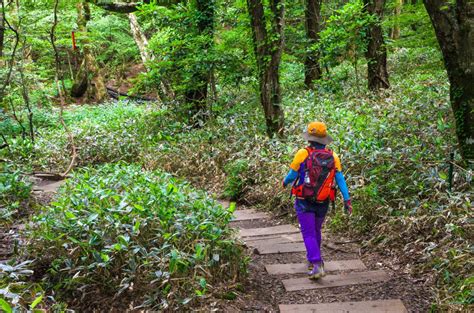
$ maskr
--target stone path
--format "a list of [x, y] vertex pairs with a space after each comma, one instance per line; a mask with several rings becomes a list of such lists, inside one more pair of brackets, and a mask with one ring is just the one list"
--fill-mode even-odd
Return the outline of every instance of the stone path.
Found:
[[[277, 264], [264, 264], [267, 275], [281, 277], [280, 281], [287, 293], [297, 292], [304, 293], [316, 289], [320, 290], [329, 288], [349, 286], [353, 288], [369, 288], [371, 284], [388, 282], [391, 278], [389, 274], [382, 270], [369, 270], [360, 259], [338, 260], [325, 262], [326, 276], [316, 281], [310, 280], [306, 277], [308, 266], [303, 258], [300, 263], [285, 262], [296, 253], [305, 252], [305, 247], [298, 228], [291, 224], [268, 226], [272, 219], [270, 215], [250, 209], [234, 211], [235, 219], [233, 225], [239, 230], [238, 235], [255, 254], [267, 255], [278, 254], [282, 256]], [[326, 303], [311, 303], [311, 297], [307, 297], [304, 304], [291, 304], [281, 303], [277, 306], [281, 312], [310, 312], [317, 313], [336, 312], [341, 313], [345, 312], [376, 313], [395, 313], [408, 312], [403, 303], [400, 299], [386, 299], [351, 302], [353, 301]], [[242, 228], [239, 223], [252, 220], [252, 228]], [[255, 227], [261, 220], [264, 227]]]

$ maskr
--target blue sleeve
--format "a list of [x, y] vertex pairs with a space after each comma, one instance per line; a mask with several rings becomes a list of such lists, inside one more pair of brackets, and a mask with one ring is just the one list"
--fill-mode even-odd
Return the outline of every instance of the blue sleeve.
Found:
[[293, 182], [298, 176], [298, 172], [293, 170], [294, 169], [290, 169], [290, 170], [284, 180], [284, 184], [285, 186]]
[[343, 196], [344, 201], [349, 200], [350, 200], [350, 197], [347, 185], [343, 173], [339, 171], [336, 171], [336, 175], [335, 176], [336, 182]]

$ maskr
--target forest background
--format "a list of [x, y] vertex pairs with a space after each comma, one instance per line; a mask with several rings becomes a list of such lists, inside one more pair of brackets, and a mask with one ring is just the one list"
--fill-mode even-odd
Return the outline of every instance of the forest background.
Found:
[[[336, 142], [332, 147], [341, 157], [354, 204], [354, 215], [348, 218], [340, 209], [331, 211], [330, 230], [363, 240], [364, 251], [378, 251], [411, 275], [427, 281], [433, 288], [433, 309], [460, 310], [473, 304], [472, 207], [472, 161], [474, 154], [474, 68], [474, 6], [472, 1], [413, 0], [333, 1], [231, 0], [149, 1], [141, 2], [97, 0], [1, 0], [0, 31], [0, 133], [1, 137], [0, 224], [8, 231], [21, 221], [28, 225], [0, 268], [0, 308], [46, 308], [59, 310], [104, 305], [167, 308], [205, 305], [209, 295], [231, 298], [239, 292], [248, 259], [227, 226], [232, 215], [198, 189], [282, 215], [292, 211], [288, 193], [278, 187], [294, 152], [305, 144], [299, 135], [310, 120], [324, 120]], [[31, 179], [32, 174], [69, 180], [51, 204], [34, 196]], [[82, 300], [93, 293], [98, 300], [86, 303]]]

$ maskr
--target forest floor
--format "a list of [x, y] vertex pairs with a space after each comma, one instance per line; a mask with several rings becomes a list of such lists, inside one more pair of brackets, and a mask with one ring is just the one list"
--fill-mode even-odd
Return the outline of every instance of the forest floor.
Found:
[[[344, 238], [327, 232], [323, 233], [323, 255], [325, 259], [327, 275], [317, 282], [310, 282], [301, 268], [306, 266], [306, 259], [302, 241], [295, 222], [288, 224], [288, 219], [274, 217], [240, 205], [236, 212], [237, 219], [231, 225], [238, 230], [241, 238], [247, 246], [250, 259], [247, 276], [240, 292], [235, 300], [222, 300], [210, 299], [210, 309], [228, 312], [248, 311], [269, 312], [321, 312], [334, 311], [336, 307], [327, 307], [328, 304], [342, 305], [339, 309], [353, 308], [350, 312], [407, 312], [427, 312], [433, 300], [429, 279], [415, 278], [406, 273], [393, 260], [379, 254], [368, 251], [362, 252], [360, 245], [349, 238]], [[17, 242], [21, 243], [19, 231], [26, 226], [19, 220], [0, 234], [0, 258], [10, 257]], [[34, 186], [36, 202], [47, 204], [61, 183], [53, 181], [40, 181]], [[270, 273], [266, 268], [273, 265], [273, 270], [280, 270], [280, 274]], [[283, 306], [296, 304], [313, 304], [308, 307]], [[284, 267], [278, 269], [274, 265], [293, 264], [292, 268]], [[377, 276], [371, 281], [373, 273]], [[291, 286], [291, 281], [298, 283]], [[333, 286], [335, 280], [337, 286]]]
[[[323, 255], [325, 259], [327, 276], [316, 282], [309, 283], [305, 272], [296, 273], [283, 266], [279, 275], [270, 275], [265, 266], [301, 263], [300, 268], [306, 265], [306, 258], [300, 234], [289, 229], [287, 234], [273, 235], [269, 227], [286, 225], [287, 221], [264, 214], [263, 219], [261, 213], [254, 213], [243, 206], [240, 209], [249, 213], [257, 218], [233, 222], [233, 226], [249, 235], [257, 229], [266, 229], [270, 232], [266, 235], [244, 237], [251, 259], [248, 276], [244, 286], [245, 291], [235, 300], [222, 304], [222, 309], [229, 312], [243, 311], [322, 312], [336, 310], [336, 307], [327, 307], [325, 303], [337, 303], [354, 308], [354, 302], [361, 302], [362, 306], [352, 312], [406, 312], [399, 301], [373, 302], [375, 300], [401, 300], [408, 312], [427, 312], [433, 300], [429, 280], [414, 278], [404, 272], [394, 261], [376, 253], [362, 252], [360, 246], [352, 240], [324, 232], [323, 237]], [[384, 274], [380, 281], [364, 281], [375, 273]], [[282, 247], [283, 253], [271, 253], [272, 251], [265, 251], [269, 246]], [[278, 306], [290, 304], [315, 304], [309, 307]], [[284, 286], [295, 279], [301, 278], [296, 286]], [[360, 261], [364, 264], [362, 268], [351, 268]], [[338, 286], [331, 287], [331, 283], [342, 279]], [[312, 289], [315, 285], [322, 288]], [[338, 309], [348, 309], [343, 306]], [[302, 289], [288, 291], [288, 289]]]

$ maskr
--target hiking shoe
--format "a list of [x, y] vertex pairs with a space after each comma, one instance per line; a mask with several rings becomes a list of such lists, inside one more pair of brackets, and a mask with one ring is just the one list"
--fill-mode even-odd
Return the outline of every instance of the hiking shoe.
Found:
[[323, 270], [321, 265], [317, 264], [314, 264], [312, 270], [308, 272], [309, 279], [316, 280], [322, 277], [324, 273], [324, 270]]
[[308, 261], [307, 264], [307, 270], [310, 271], [312, 270], [314, 266], [313, 263], [312, 263]]
[[327, 276], [326, 275], [326, 273], [324, 269], [324, 263], [322, 263], [319, 265], [319, 269], [321, 273], [321, 277]]

